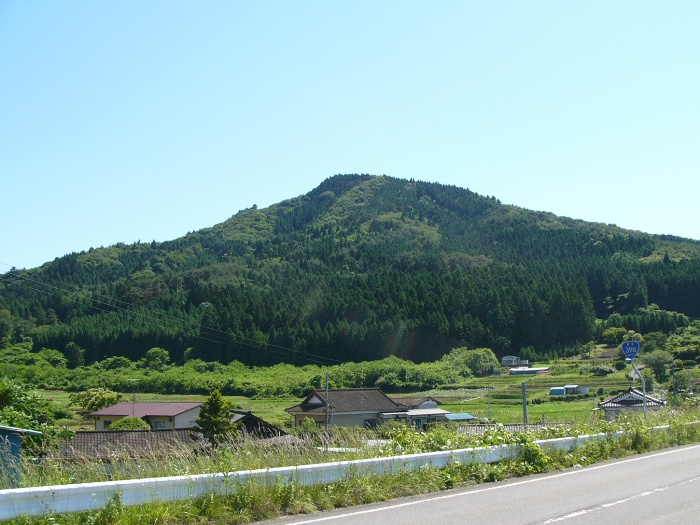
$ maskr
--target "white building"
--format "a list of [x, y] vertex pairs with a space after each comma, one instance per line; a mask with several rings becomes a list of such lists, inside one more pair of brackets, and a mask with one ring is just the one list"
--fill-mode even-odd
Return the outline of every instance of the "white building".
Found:
[[203, 403], [199, 402], [122, 402], [89, 414], [95, 418], [95, 430], [107, 430], [109, 426], [117, 421], [126, 417], [134, 417], [143, 419], [154, 429], [190, 428], [196, 426], [195, 420], [199, 415], [200, 408]]

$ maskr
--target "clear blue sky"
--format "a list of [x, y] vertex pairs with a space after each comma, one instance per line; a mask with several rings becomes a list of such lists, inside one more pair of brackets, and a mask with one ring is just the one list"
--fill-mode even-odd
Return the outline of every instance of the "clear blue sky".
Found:
[[700, 240], [700, 54], [700, 2], [492, 2], [488, 1], [218, 2], [112, 2], [0, 1], [0, 274], [11, 266], [31, 268], [70, 252], [123, 242], [169, 240], [222, 221], [255, 203], [261, 208], [308, 192], [328, 177], [339, 173], [372, 173], [458, 185], [521, 207], [653, 233], [668, 233]]

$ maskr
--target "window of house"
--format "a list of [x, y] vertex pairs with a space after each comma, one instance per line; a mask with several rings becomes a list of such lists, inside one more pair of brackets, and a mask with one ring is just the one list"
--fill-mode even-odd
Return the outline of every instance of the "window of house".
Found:
[[164, 429], [166, 428], [165, 423], [164, 421], [155, 421], [154, 424], [154, 428], [157, 429]]
[[103, 428], [106, 430], [112, 423], [112, 421], [110, 420], [104, 420], [103, 423]]

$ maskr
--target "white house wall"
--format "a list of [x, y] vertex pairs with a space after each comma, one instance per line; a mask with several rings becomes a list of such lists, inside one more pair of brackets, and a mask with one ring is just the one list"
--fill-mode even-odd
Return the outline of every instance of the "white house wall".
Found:
[[[378, 423], [379, 419], [377, 412], [364, 412], [366, 413], [334, 414], [328, 414], [328, 422], [329, 426], [358, 427], [365, 428], [365, 421], [368, 420]], [[313, 419], [317, 425], [324, 426], [326, 421], [325, 414], [295, 414], [295, 424], [298, 426], [307, 418]]]
[[171, 429], [175, 428], [174, 426], [173, 417], [161, 416], [146, 416], [146, 420], [152, 429]]
[[196, 407], [174, 417], [174, 428], [190, 428], [196, 425], [195, 420], [199, 415], [200, 407]]

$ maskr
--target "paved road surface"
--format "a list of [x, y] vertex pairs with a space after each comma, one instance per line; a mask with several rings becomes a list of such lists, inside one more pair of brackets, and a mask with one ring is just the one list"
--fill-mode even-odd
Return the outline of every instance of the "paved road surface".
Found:
[[272, 522], [276, 525], [412, 525], [449, 525], [464, 524], [487, 525], [624, 525], [628, 524], [643, 525], [665, 524], [686, 525], [700, 524], [700, 445], [690, 445], [583, 468], [513, 480], [505, 483], [489, 484], [389, 502], [302, 516], [288, 517]]

